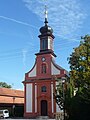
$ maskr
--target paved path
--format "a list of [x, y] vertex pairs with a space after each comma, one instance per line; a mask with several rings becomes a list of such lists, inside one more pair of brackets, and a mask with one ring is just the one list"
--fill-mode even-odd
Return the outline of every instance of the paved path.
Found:
[[[44, 118], [42, 119], [42, 118], [39, 118], [39, 119], [13, 119], [11, 118], [11, 119], [8, 119], [8, 120], [55, 120], [55, 119], [48, 119], [48, 118], [45, 118], [45, 119]], [[0, 120], [3, 120], [3, 119], [0, 119]], [[5, 119], [4, 119], [5, 120]], [[6, 119], [7, 120], [7, 119]]]

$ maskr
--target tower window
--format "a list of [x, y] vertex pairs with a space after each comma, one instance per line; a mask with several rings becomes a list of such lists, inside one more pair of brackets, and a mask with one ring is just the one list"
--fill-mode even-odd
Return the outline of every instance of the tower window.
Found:
[[46, 73], [46, 64], [42, 64], [42, 73]]
[[41, 88], [41, 92], [46, 92], [47, 90], [46, 91], [46, 86], [42, 86]]
[[43, 39], [42, 42], [42, 50], [43, 50], [47, 49], [47, 45], [48, 43], [46, 39]]

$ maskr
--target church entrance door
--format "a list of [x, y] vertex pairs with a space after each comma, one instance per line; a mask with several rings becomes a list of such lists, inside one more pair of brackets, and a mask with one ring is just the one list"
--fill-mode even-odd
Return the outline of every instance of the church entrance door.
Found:
[[47, 101], [46, 100], [42, 100], [41, 103], [41, 116], [47, 116], [48, 115], [47, 112], [47, 107], [48, 109], [47, 105]]

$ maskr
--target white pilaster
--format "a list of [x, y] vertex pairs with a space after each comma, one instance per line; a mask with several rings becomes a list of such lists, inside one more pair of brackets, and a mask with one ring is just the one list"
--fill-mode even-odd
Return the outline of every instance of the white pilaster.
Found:
[[53, 93], [53, 84], [51, 82], [51, 93], [52, 105], [52, 114], [54, 111], [54, 104]]
[[26, 112], [32, 112], [32, 84], [26, 84]]
[[35, 114], [37, 111], [37, 84], [35, 84]]

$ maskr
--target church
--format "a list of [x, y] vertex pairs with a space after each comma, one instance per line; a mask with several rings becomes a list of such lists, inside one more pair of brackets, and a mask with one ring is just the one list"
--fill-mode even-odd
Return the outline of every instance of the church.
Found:
[[67, 71], [55, 63], [55, 60], [56, 56], [54, 52], [53, 46], [54, 42], [54, 38], [55, 38], [53, 34], [53, 30], [48, 24], [47, 14], [47, 10], [45, 10], [45, 17], [44, 26], [40, 28], [40, 35], [38, 36], [40, 40], [40, 48], [39, 52], [35, 54], [36, 56], [35, 63], [33, 67], [25, 74], [25, 78], [23, 82], [24, 86], [24, 92], [25, 96], [24, 101], [24, 117], [27, 118], [35, 118], [41, 116], [47, 116], [50, 118], [54, 118], [54, 114], [57, 112], [59, 112], [59, 108], [55, 101], [54, 96], [53, 94], [56, 88], [57, 80], [57, 79], [61, 79], [62, 77], [66, 77], [68, 73]]

